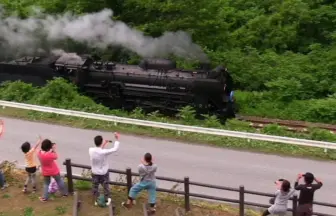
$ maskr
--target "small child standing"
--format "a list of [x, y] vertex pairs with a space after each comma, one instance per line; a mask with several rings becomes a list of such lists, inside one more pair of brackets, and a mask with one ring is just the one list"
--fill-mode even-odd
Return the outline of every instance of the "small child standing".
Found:
[[28, 184], [30, 183], [32, 184], [33, 192], [34, 194], [36, 191], [36, 177], [37, 165], [35, 161], [35, 153], [37, 149], [41, 142], [41, 137], [39, 137], [39, 140], [38, 140], [36, 145], [32, 148], [29, 142], [26, 142], [21, 145], [21, 149], [22, 151], [25, 155], [25, 169], [27, 173], [27, 178], [25, 182], [23, 192], [26, 193], [27, 191]]
[[133, 206], [133, 202], [139, 193], [143, 190], [147, 190], [149, 194], [149, 204], [150, 206], [149, 213], [155, 213], [156, 211], [155, 207], [156, 201], [156, 182], [155, 173], [157, 170], [157, 165], [152, 163], [152, 156], [150, 153], [146, 153], [143, 158], [142, 163], [138, 166], [139, 174], [141, 179], [139, 183], [135, 184], [130, 190], [127, 202], [123, 202], [122, 205], [123, 206], [129, 209]]

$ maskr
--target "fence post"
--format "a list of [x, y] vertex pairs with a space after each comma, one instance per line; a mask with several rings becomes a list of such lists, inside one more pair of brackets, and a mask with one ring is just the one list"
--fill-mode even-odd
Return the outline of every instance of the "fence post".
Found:
[[240, 216], [244, 216], [244, 208], [245, 198], [244, 200], [245, 191], [244, 186], [240, 186], [239, 189], [239, 214]]
[[185, 201], [185, 211], [188, 212], [190, 211], [190, 196], [189, 192], [190, 194], [189, 185], [190, 187], [189, 182], [189, 177], [185, 177], [184, 180], [184, 185]]
[[297, 211], [297, 207], [298, 203], [297, 204], [298, 198], [296, 194], [293, 196], [293, 204], [292, 208], [293, 210], [292, 215], [295, 216], [296, 216]]
[[67, 158], [69, 159], [66, 159], [65, 164], [66, 162], [66, 170], [67, 178], [68, 190], [69, 194], [73, 194], [74, 191], [73, 182], [72, 170], [71, 163], [71, 159]]
[[128, 194], [132, 186], [132, 175], [131, 168], [127, 168], [126, 170], [126, 174], [127, 188], [127, 194]]

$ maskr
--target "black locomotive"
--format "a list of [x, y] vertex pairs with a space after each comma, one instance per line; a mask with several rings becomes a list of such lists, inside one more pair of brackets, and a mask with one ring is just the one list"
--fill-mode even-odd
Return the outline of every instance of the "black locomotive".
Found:
[[194, 106], [198, 114], [215, 114], [223, 120], [234, 116], [230, 94], [233, 89], [233, 80], [226, 68], [220, 66], [213, 70], [186, 70], [176, 69], [176, 65], [173, 61], [162, 59], [145, 59], [138, 65], [131, 65], [108, 62], [95, 61], [91, 56], [87, 55], [79, 56], [75, 54], [64, 54], [60, 55], [53, 55], [46, 57], [26, 57], [8, 62], [0, 62], [0, 82], [20, 80], [35, 85], [41, 86], [45, 85], [47, 80], [51, 80], [55, 77], [62, 77], [76, 84], [82, 92], [99, 102], [112, 108], [123, 108], [132, 109], [139, 106], [145, 110], [156, 111], [176, 111], [182, 107], [189, 105]]

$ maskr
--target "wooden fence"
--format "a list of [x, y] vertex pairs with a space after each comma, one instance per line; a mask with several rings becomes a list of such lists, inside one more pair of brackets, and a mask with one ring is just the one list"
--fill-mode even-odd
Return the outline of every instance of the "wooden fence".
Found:
[[[271, 205], [269, 205], [245, 201], [245, 194], [256, 195], [266, 197], [274, 197], [274, 194], [260, 192], [248, 190], [246, 190], [243, 185], [238, 188], [234, 188], [214, 185], [190, 181], [189, 177], [185, 177], [184, 180], [167, 177], [163, 177], [157, 176], [156, 179], [170, 182], [181, 183], [184, 185], [184, 191], [177, 191], [160, 188], [157, 188], [157, 191], [181, 195], [184, 196], [184, 207], [186, 212], [191, 211], [190, 204], [190, 198], [192, 197], [225, 202], [239, 204], [239, 215], [244, 216], [245, 206], [251, 206], [258, 207], [267, 208]], [[69, 180], [67, 181], [69, 193], [74, 193], [74, 189], [73, 180], [91, 181], [91, 178], [82, 177], [82, 176], [73, 175], [72, 171], [72, 167], [77, 168], [86, 169], [90, 170], [92, 168], [87, 165], [76, 164], [71, 162], [71, 159], [66, 159], [64, 163], [62, 164], [66, 166], [66, 172], [65, 177]], [[235, 192], [239, 193], [239, 199], [231, 199], [222, 197], [218, 197], [194, 193], [190, 192], [190, 185], [196, 186], [227, 191]], [[137, 177], [140, 175], [137, 173], [133, 173], [129, 167], [125, 171], [113, 169], [109, 169], [109, 172], [119, 174], [126, 175], [126, 183], [120, 182], [110, 181], [111, 185], [128, 187], [127, 193], [131, 189], [132, 185], [132, 177]], [[289, 208], [288, 211], [292, 212], [293, 216], [296, 216], [296, 212], [298, 203], [298, 199], [295, 194], [292, 199], [292, 208]], [[334, 208], [336, 212], [336, 204], [327, 203], [319, 202], [314, 202], [314, 205], [316, 205]], [[326, 214], [314, 212], [313, 215], [320, 216], [336, 216], [334, 215]]]
[[73, 206], [72, 215], [74, 216], [78, 216], [80, 208], [80, 206], [81, 202], [80, 202], [78, 193], [76, 192], [74, 192], [73, 195], [74, 195], [73, 198]]

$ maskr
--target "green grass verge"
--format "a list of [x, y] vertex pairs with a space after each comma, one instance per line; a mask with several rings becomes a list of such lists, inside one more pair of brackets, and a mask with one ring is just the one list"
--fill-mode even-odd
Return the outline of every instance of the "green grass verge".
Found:
[[124, 133], [162, 138], [172, 140], [177, 140], [190, 143], [201, 144], [233, 149], [237, 149], [257, 152], [268, 153], [291, 156], [304, 157], [327, 160], [336, 160], [336, 151], [330, 149], [326, 152], [322, 149], [318, 148], [306, 147], [284, 144], [259, 141], [236, 138], [225, 137], [182, 132], [179, 136], [176, 131], [131, 125], [121, 124], [116, 125], [112, 122], [107, 123], [102, 121], [74, 117], [62, 116], [61, 115], [45, 113], [12, 108], [0, 109], [0, 116], [12, 117], [26, 120], [44, 122], [86, 129], [93, 129], [109, 131], [119, 131]]

